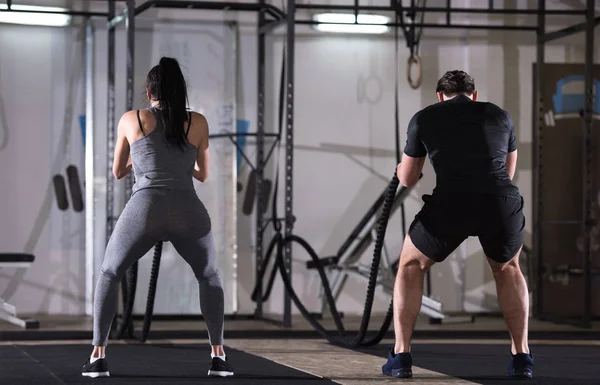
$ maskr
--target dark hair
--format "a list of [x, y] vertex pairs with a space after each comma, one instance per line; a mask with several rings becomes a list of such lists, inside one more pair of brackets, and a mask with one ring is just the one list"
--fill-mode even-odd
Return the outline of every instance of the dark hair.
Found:
[[437, 84], [436, 92], [441, 92], [445, 95], [450, 96], [458, 94], [473, 94], [475, 88], [474, 79], [464, 71], [458, 70], [453, 70], [445, 73], [439, 80]]
[[187, 119], [187, 106], [188, 100], [186, 82], [178, 62], [175, 58], [162, 57], [158, 65], [152, 68], [148, 74], [146, 82], [146, 87], [150, 92], [152, 99], [157, 100], [162, 111], [160, 115], [164, 128], [164, 133], [165, 137], [169, 143], [174, 144], [181, 148], [185, 145], [186, 138], [184, 126]]

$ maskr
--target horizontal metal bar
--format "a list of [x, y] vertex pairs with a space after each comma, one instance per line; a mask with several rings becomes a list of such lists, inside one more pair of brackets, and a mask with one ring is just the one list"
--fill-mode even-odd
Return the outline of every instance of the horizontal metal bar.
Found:
[[537, 315], [537, 319], [544, 321], [553, 322], [553, 323], [570, 325], [585, 328], [589, 327], [590, 325], [579, 318], [572, 318], [562, 317], [544, 314]]
[[[460, 13], [483, 14], [501, 14], [524, 15], [536, 15], [539, 13], [537, 9], [506, 9], [496, 8], [492, 9], [486, 8], [471, 8], [425, 7], [414, 7], [398, 5], [396, 8], [399, 12], [410, 11], [429, 13]], [[297, 9], [319, 10], [354, 11], [357, 8], [352, 5], [307, 4], [296, 4]], [[587, 12], [584, 10], [547, 10], [543, 13], [547, 15], [583, 15]], [[359, 6], [358, 11], [394, 11], [394, 6]]]
[[[576, 275], [581, 275], [585, 274], [585, 270], [584, 268], [572, 267], [560, 267], [560, 266], [553, 269], [552, 269], [551, 273], [554, 274], [560, 275], [561, 274]], [[596, 269], [591, 269], [590, 272], [593, 275], [600, 275], [600, 270]]]
[[62, 11], [40, 10], [25, 10], [10, 8], [12, 9], [0, 9], [0, 12], [28, 13], [43, 14], [60, 14], [74, 16], [98, 17], [107, 17], [108, 13], [95, 12], [77, 11], [72, 11], [68, 10]]
[[[256, 133], [245, 133], [241, 132], [243, 133], [229, 133], [211, 134], [210, 133], [209, 138], [223, 138], [242, 137], [255, 137], [259, 135]], [[275, 133], [265, 133], [264, 136], [267, 137], [279, 137], [279, 134]]]
[[442, 305], [440, 302], [433, 299], [424, 295], [422, 297], [422, 306], [425, 306], [430, 308], [439, 312], [442, 312]]
[[[587, 22], [583, 22], [575, 25], [558, 30], [553, 32], [547, 33], [541, 36], [542, 41], [545, 43], [562, 38], [578, 33], [583, 32], [587, 26]], [[600, 23], [600, 17], [596, 17], [594, 20], [594, 26], [598, 26]]]
[[6, 302], [1, 299], [0, 300], [0, 310], [4, 310], [7, 313], [13, 316], [17, 316], [17, 314], [16, 307], [13, 305]]
[[[191, 9], [220, 10], [245, 11], [260, 11], [264, 10], [277, 19], [284, 19], [287, 15], [278, 8], [270, 4], [248, 3], [223, 2], [211, 1], [168, 0], [150, 0], [135, 8], [135, 14], [136, 16], [153, 7], [160, 8]], [[127, 10], [126, 10], [108, 22], [108, 28], [112, 28], [122, 21], [127, 17]]]
[[0, 262], [0, 269], [3, 268], [29, 268], [32, 264], [32, 262]]
[[268, 22], [263, 25], [259, 28], [259, 34], [264, 35], [269, 33], [285, 22], [285, 20], [274, 20], [269, 22]]
[[[157, 1], [146, 1], [148, 2], [144, 3], [139, 6], [135, 8], [135, 14], [136, 16], [155, 6], [156, 2]], [[126, 11], [125, 9], [125, 13], [126, 15]]]
[[420, 312], [432, 318], [438, 319], [442, 319], [446, 318], [446, 315], [434, 309], [428, 307], [424, 305], [422, 305], [420, 309]]
[[543, 221], [540, 223], [545, 224], [557, 225], [566, 224], [582, 224], [585, 222], [581, 220], [557, 220], [555, 221]]
[[[537, 26], [526, 26], [492, 25], [462, 24], [442, 24], [420, 23], [415, 23], [410, 26], [429, 28], [433, 28], [464, 29], [499, 30], [533, 31], [537, 31]], [[337, 23], [319, 22], [311, 20], [296, 20], [296, 24], [314, 25], [321, 24], [346, 25], [354, 25], [356, 24]], [[383, 24], [361, 23], [355, 25], [372, 25], [377, 26], [400, 27], [405, 27], [405, 24], [389, 23]]]
[[26, 321], [15, 316], [8, 314], [7, 314], [0, 312], [0, 319], [1, 319], [14, 325], [18, 326], [25, 329], [27, 324]]
[[277, 18], [285, 18], [286, 14], [278, 8], [270, 4], [249, 3], [239, 2], [241, 3], [233, 2], [203, 1], [175, 0], [159, 0], [154, 2], [156, 7], [163, 8], [177, 8], [200, 9], [228, 10], [247, 11], [258, 11], [265, 10]]

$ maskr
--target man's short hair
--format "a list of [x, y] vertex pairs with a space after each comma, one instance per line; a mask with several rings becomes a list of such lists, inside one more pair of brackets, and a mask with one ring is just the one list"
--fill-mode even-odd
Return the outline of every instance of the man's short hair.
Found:
[[445, 73], [439, 80], [437, 84], [436, 92], [442, 92], [444, 95], [451, 96], [458, 94], [466, 94], [470, 95], [474, 93], [475, 87], [474, 79], [470, 75], [463, 71], [459, 70], [453, 70]]

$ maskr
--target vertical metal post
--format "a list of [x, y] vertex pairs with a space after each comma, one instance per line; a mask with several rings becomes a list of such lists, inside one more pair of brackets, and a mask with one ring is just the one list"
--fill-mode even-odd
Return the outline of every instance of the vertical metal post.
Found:
[[[134, 68], [135, 46], [135, 0], [127, 0], [127, 17], [125, 21], [126, 36], [127, 42], [126, 73], [126, 106], [124, 110], [129, 111], [133, 109], [134, 93]], [[125, 180], [125, 202], [127, 202], [131, 196], [134, 180], [133, 173], [129, 174]]]
[[534, 119], [537, 123], [534, 129], [534, 141], [535, 145], [533, 153], [534, 157], [533, 162], [534, 166], [533, 181], [533, 195], [534, 199], [533, 212], [533, 234], [534, 242], [533, 253], [537, 262], [535, 298], [535, 312], [539, 315], [543, 315], [543, 300], [542, 296], [543, 288], [543, 279], [544, 263], [542, 243], [542, 189], [541, 185], [542, 179], [541, 175], [543, 170], [541, 162], [542, 154], [542, 145], [544, 121], [544, 109], [542, 93], [542, 84], [545, 54], [545, 45], [544, 41], [545, 29], [545, 0], [538, 0], [537, 31], [537, 60], [536, 58], [535, 89], [534, 107], [533, 109]]
[[94, 134], [94, 80], [94, 29], [91, 19], [87, 18], [86, 23], [85, 60], [85, 88], [86, 92], [85, 101], [86, 105], [85, 110], [85, 191], [85, 211], [86, 235], [85, 242], [86, 264], [86, 315], [91, 315], [93, 312], [93, 297], [95, 284], [94, 279], [94, 274], [95, 258], [94, 251], [95, 247], [94, 210], [95, 206], [94, 169], [95, 165]]
[[[133, 108], [134, 96], [134, 68], [135, 46], [135, 0], [127, 0], [127, 16], [125, 20], [126, 40], [127, 43], [126, 48], [126, 103], [125, 110], [130, 112]], [[137, 281], [138, 269], [138, 260], [128, 270], [126, 275], [122, 281], [122, 292], [124, 305], [134, 301]], [[124, 198], [124, 202], [127, 203], [131, 196], [134, 182], [134, 176], [131, 172], [125, 179]], [[133, 324], [130, 318], [126, 329], [129, 333], [129, 337], [133, 337]]]
[[584, 311], [582, 319], [583, 326], [588, 327], [591, 325], [592, 315], [591, 302], [592, 304], [591, 270], [592, 266], [590, 245], [591, 241], [591, 230], [594, 225], [592, 215], [593, 185], [593, 153], [594, 147], [592, 143], [593, 110], [594, 94], [593, 76], [594, 56], [595, 0], [587, 0], [585, 42], [585, 67], [584, 71], [585, 95], [584, 120], [584, 147], [583, 151], [584, 155], [584, 205], [583, 209], [584, 223]]
[[[115, 48], [116, 44], [115, 27], [108, 26], [108, 40], [107, 44], [108, 52], [108, 64], [107, 71], [108, 75], [107, 84], [108, 95], [107, 108], [107, 141], [106, 200], [106, 218], [107, 222], [106, 233], [106, 243], [109, 240], [114, 228], [114, 187], [115, 183], [112, 173], [112, 165], [114, 156], [115, 134]], [[115, 0], [109, 0], [108, 9], [108, 21], [110, 22], [115, 16], [116, 11], [115, 6]]]
[[[257, 282], [257, 292], [255, 316], [259, 318], [263, 316], [262, 290], [263, 286], [260, 277], [260, 273], [263, 260], [263, 222], [264, 218], [263, 213], [264, 206], [262, 188], [263, 190], [264, 164], [264, 135], [265, 131], [264, 127], [265, 99], [265, 52], [266, 48], [265, 35], [260, 29], [265, 23], [265, 15], [264, 10], [260, 10], [258, 14], [258, 106], [256, 147], [256, 203], [255, 218], [256, 222], [255, 227], [255, 275]], [[266, 0], [259, 0], [259, 4], [264, 5]]]
[[[114, 157], [115, 137], [115, 133], [116, 129], [115, 124], [115, 73], [116, 27], [111, 26], [110, 22], [116, 15], [116, 0], [109, 0], [108, 9], [108, 23], [107, 55], [108, 59], [107, 70], [108, 77], [107, 82], [108, 99], [107, 104], [107, 143], [106, 184], [106, 243], [107, 245], [113, 232], [115, 223], [114, 206], [114, 196], [115, 182], [112, 171], [112, 166]], [[113, 320], [113, 329], [116, 329], [116, 314]]]
[[[294, 106], [294, 67], [295, 35], [295, 0], [287, 0], [287, 31], [286, 54], [286, 71], [287, 75], [286, 80], [286, 126], [285, 131], [286, 135], [285, 164], [285, 226], [284, 235], [286, 238], [292, 235], [294, 223], [293, 208], [293, 153], [294, 147], [293, 136], [294, 132], [293, 128]], [[292, 244], [288, 242], [284, 249], [284, 262], [286, 274], [292, 278]], [[291, 299], [287, 290], [284, 299], [284, 327], [292, 327], [291, 310]]]

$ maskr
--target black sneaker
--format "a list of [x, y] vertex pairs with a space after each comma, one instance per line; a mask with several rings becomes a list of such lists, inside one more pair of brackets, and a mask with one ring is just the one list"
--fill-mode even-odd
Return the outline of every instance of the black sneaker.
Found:
[[508, 371], [508, 375], [514, 378], [519, 379], [531, 379], [533, 376], [534, 363], [534, 359], [532, 354], [519, 353], [515, 355], [511, 354], [511, 358], [510, 365]]
[[85, 364], [82, 369], [82, 376], [94, 378], [103, 377], [110, 377], [108, 366], [105, 358], [99, 359], [94, 362], [95, 363], [90, 363], [90, 359], [88, 358]]
[[394, 354], [392, 347], [388, 353], [387, 361], [382, 367], [382, 372], [384, 375], [389, 376], [396, 378], [412, 378], [412, 356], [411, 352]]
[[218, 357], [214, 357], [211, 361], [208, 372], [208, 376], [217, 376], [222, 377], [233, 376], [234, 372], [233, 370], [227, 361], [227, 356], [225, 360]]

